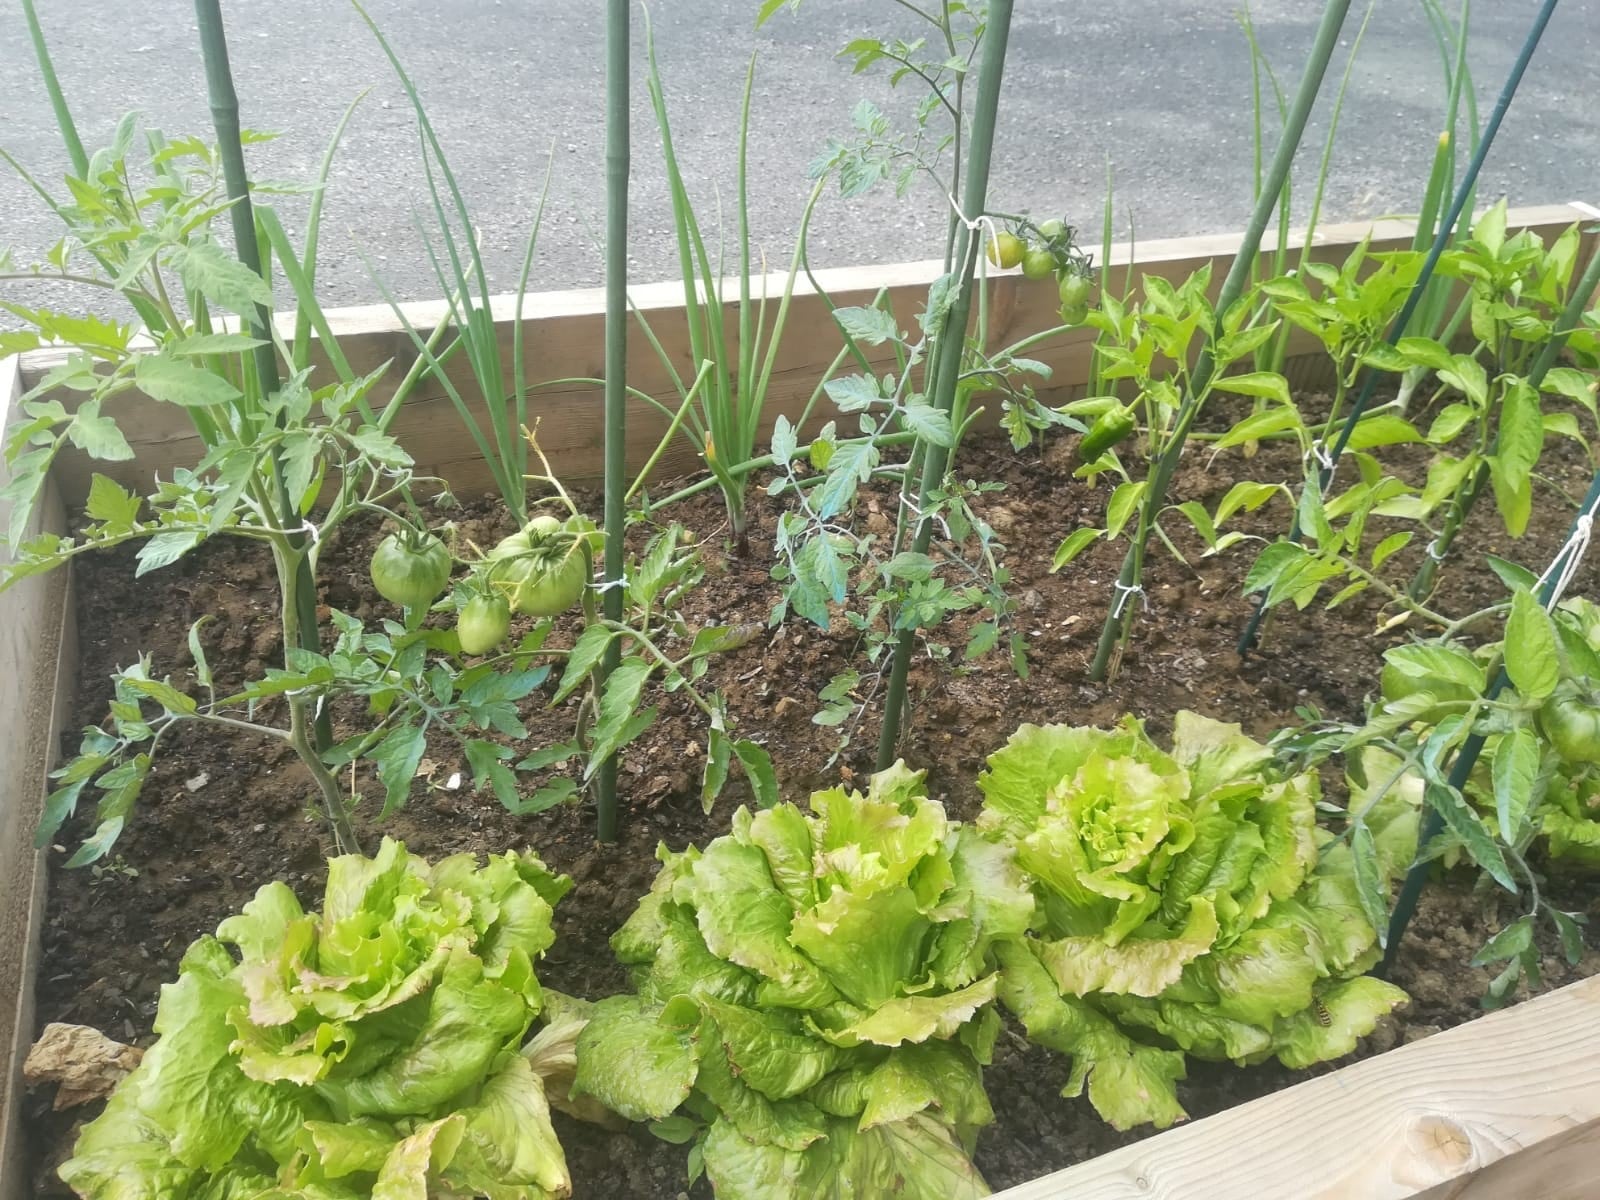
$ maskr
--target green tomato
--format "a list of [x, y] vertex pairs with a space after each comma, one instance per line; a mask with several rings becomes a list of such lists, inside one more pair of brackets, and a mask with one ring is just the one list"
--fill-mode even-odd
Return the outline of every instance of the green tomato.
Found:
[[521, 614], [548, 618], [567, 611], [576, 603], [589, 581], [588, 556], [584, 553], [582, 540], [593, 528], [585, 518], [574, 518], [566, 523], [544, 514], [533, 519], [518, 533], [505, 538], [490, 553], [489, 582], [505, 595], [510, 606]]
[[457, 613], [456, 629], [462, 653], [470, 655], [488, 654], [504, 642], [509, 632], [511, 615], [509, 602], [504, 595], [479, 593], [473, 596]]
[[531, 519], [520, 531], [501, 540], [489, 554], [490, 560], [520, 556], [529, 553], [537, 542], [547, 541], [562, 532], [564, 524], [558, 519], [548, 515], [539, 515]]
[[1040, 280], [1048, 278], [1054, 273], [1056, 266], [1055, 256], [1050, 250], [1040, 247], [1028, 249], [1022, 259], [1022, 272], [1028, 279]]
[[405, 608], [427, 609], [445, 591], [451, 572], [451, 559], [448, 549], [436, 536], [426, 533], [408, 540], [398, 533], [389, 535], [380, 543], [370, 562], [370, 575], [377, 592], [390, 602]]
[[1600, 764], [1600, 706], [1591, 703], [1591, 698], [1582, 687], [1563, 685], [1541, 707], [1538, 714], [1538, 724], [1546, 739], [1565, 763], [1575, 766]]
[[993, 264], [1002, 268], [1015, 267], [1022, 261], [1025, 249], [1022, 239], [1012, 232], [1001, 232], [996, 237], [989, 239], [986, 251], [989, 261]]
[[1059, 284], [1059, 297], [1063, 309], [1074, 309], [1081, 306], [1086, 309], [1094, 288], [1094, 283], [1090, 278], [1075, 271], [1069, 271], [1061, 277]]
[[1065, 226], [1063, 220], [1052, 218], [1039, 223], [1037, 229], [1040, 235], [1048, 242], [1052, 242], [1065, 232]]
[[1073, 305], [1062, 305], [1059, 312], [1062, 323], [1066, 325], [1081, 325], [1086, 319], [1090, 308], [1085, 302]]

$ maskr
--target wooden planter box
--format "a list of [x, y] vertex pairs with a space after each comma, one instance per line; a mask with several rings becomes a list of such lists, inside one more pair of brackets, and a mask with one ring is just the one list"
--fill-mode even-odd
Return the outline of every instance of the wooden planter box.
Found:
[[[1014, 1200], [1129, 1198], [1303, 1200], [1308, 1197], [1557, 1200], [1600, 1192], [1600, 1009], [1600, 980], [1596, 978], [1005, 1192]], [[34, 1034], [33, 990], [44, 901], [44, 857], [33, 849], [34, 830], [78, 677], [70, 571], [24, 580], [0, 596], [0, 1052], [7, 1054], [0, 1137], [0, 1200], [21, 1200], [27, 1191], [20, 1132], [21, 1063]], [[134, 396], [119, 400], [118, 417], [137, 457], [124, 463], [93, 463], [72, 452], [59, 456], [30, 532], [65, 530], [95, 471], [137, 488], [201, 457], [200, 446], [182, 411]], [[602, 370], [603, 292], [584, 290], [529, 296], [518, 329], [510, 297], [493, 303], [505, 352], [519, 335], [535, 377], [599, 376]], [[426, 383], [408, 402], [391, 430], [416, 457], [418, 471], [439, 476], [464, 495], [493, 485], [441, 387]], [[840, 343], [827, 307], [803, 280], [797, 287], [764, 418], [796, 418]], [[540, 418], [540, 442], [563, 478], [580, 483], [598, 479], [602, 465], [601, 396], [594, 386], [572, 385], [535, 392], [529, 411]], [[1240, 244], [1237, 234], [1141, 243], [1133, 266], [1126, 246], [1114, 248], [1110, 286], [1120, 294], [1129, 271], [1180, 281], [1208, 262], [1218, 285]], [[910, 326], [941, 266], [928, 262], [818, 272], [836, 305], [867, 304], [884, 287], [904, 328]], [[363, 373], [390, 359], [390, 389], [415, 357], [410, 340], [387, 305], [332, 311], [329, 319], [354, 370]], [[1057, 323], [1055, 286], [1005, 273], [989, 282], [991, 341], [997, 347]], [[1029, 352], [1054, 372], [1036, 388], [1043, 403], [1061, 404], [1085, 392], [1093, 330], [1077, 330]], [[666, 282], [636, 288], [633, 297], [682, 371], [688, 357], [681, 287]], [[1370, 232], [1374, 250], [1408, 247], [1413, 228], [1403, 221], [1324, 227], [1316, 237], [1315, 257], [1339, 262]], [[12, 423], [18, 398], [62, 355], [46, 350], [0, 361], [0, 430]], [[1509, 228], [1533, 228], [1547, 239], [1597, 211], [1582, 204], [1512, 210]], [[1311, 389], [1327, 382], [1325, 357], [1307, 336], [1296, 334], [1285, 369], [1294, 387]], [[635, 470], [657, 444], [666, 422], [647, 405], [632, 403], [627, 452]], [[642, 335], [630, 342], [630, 383], [654, 395], [669, 393], [669, 379]], [[698, 457], [682, 438], [661, 459], [658, 480], [695, 470]], [[435, 303], [406, 306], [413, 327], [431, 329], [443, 309]], [[781, 275], [763, 281], [773, 299], [782, 293]]]

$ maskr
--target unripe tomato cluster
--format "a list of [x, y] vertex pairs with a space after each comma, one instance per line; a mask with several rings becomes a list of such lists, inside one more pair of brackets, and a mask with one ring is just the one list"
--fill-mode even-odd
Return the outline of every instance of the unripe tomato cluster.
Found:
[[1067, 325], [1080, 325], [1087, 317], [1094, 285], [1085, 257], [1076, 251], [1072, 229], [1059, 219], [1048, 219], [1036, 225], [1026, 221], [1021, 222], [1018, 229], [999, 232], [989, 239], [986, 254], [991, 263], [1002, 268], [1021, 267], [1025, 278], [1043, 280], [1054, 275], [1058, 281], [1061, 320]]
[[[462, 653], [473, 655], [490, 654], [508, 638], [512, 612], [542, 618], [558, 616], [576, 605], [590, 581], [593, 549], [601, 536], [586, 517], [535, 516], [521, 530], [501, 540], [476, 567], [469, 598], [457, 610], [456, 629]], [[450, 551], [436, 535], [407, 526], [383, 539], [374, 553], [369, 568], [374, 587], [383, 598], [405, 609], [427, 610], [448, 590], [454, 563]]]

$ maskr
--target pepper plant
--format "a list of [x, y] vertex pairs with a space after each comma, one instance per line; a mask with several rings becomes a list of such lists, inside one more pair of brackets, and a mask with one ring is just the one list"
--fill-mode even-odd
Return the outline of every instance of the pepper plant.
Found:
[[[1341, 490], [1332, 489], [1326, 449], [1333, 419], [1316, 432], [1293, 404], [1265, 410], [1218, 441], [1218, 449], [1239, 444], [1245, 428], [1298, 437], [1306, 465], [1294, 535], [1264, 547], [1246, 579], [1246, 590], [1261, 593], [1264, 611], [1288, 600], [1303, 608], [1325, 587], [1332, 587], [1331, 608], [1370, 588], [1384, 592], [1396, 623], [1416, 616], [1454, 632], [1463, 626], [1427, 607], [1434, 579], [1476, 498], [1491, 482], [1507, 533], [1519, 538], [1529, 523], [1539, 462], [1548, 436], [1564, 436], [1589, 446], [1578, 412], [1596, 418], [1595, 381], [1579, 368], [1551, 366], [1577, 325], [1600, 273], [1600, 258], [1575, 282], [1572, 277], [1579, 237], [1574, 225], [1546, 249], [1531, 230], [1506, 237], [1503, 201], [1482, 217], [1465, 243], [1442, 257], [1440, 270], [1473, 282], [1468, 299], [1476, 341], [1469, 350], [1456, 350], [1430, 338], [1404, 337], [1390, 347], [1379, 329], [1411, 268], [1386, 276], [1389, 267], [1410, 257], [1390, 258], [1366, 277], [1357, 255], [1348, 260], [1336, 280], [1356, 301], [1376, 295], [1383, 302], [1370, 313], [1358, 309], [1359, 341], [1337, 295], [1311, 296], [1296, 279], [1268, 284], [1286, 318], [1318, 333], [1341, 366], [1336, 406], [1359, 370], [1423, 371], [1428, 401], [1411, 415], [1434, 414], [1426, 426], [1401, 414], [1399, 400], [1365, 410], [1345, 440], [1357, 477]], [[1420, 489], [1387, 473], [1373, 451], [1409, 442], [1437, 450]], [[1429, 537], [1421, 564], [1409, 584], [1384, 577], [1384, 565], [1420, 535]], [[1413, 523], [1364, 546], [1370, 518]], [[1579, 361], [1593, 361], [1594, 335], [1579, 326], [1573, 346]], [[1541, 390], [1569, 401], [1576, 408], [1542, 412]]]
[[[1115, 670], [1131, 630], [1135, 607], [1129, 600], [1141, 592], [1146, 546], [1166, 505], [1167, 492], [1190, 431], [1212, 383], [1222, 335], [1243, 333], [1248, 323], [1245, 313], [1234, 313], [1243, 294], [1266, 227], [1286, 180], [1349, 8], [1349, 0], [1328, 0], [1297, 92], [1284, 121], [1284, 131], [1233, 264], [1220, 289], [1214, 310], [1218, 317], [1208, 330], [1187, 387], [1178, 395], [1170, 431], [1138, 497], [1139, 518], [1114, 586], [1115, 591], [1090, 669], [1091, 678], [1102, 681]], [[1186, 345], [1193, 332], [1181, 340]]]
[[[1126, 403], [1116, 395], [1093, 396], [1067, 404], [1062, 411], [1093, 421], [1078, 447], [1078, 475], [1091, 480], [1109, 474], [1118, 481], [1107, 499], [1105, 526], [1086, 526], [1070, 532], [1058, 547], [1051, 569], [1060, 571], [1097, 540], [1114, 541], [1126, 535], [1136, 562], [1133, 575], [1142, 579], [1145, 547], [1153, 535], [1182, 559], [1161, 522], [1166, 513], [1176, 510], [1193, 522], [1214, 549], [1225, 548], [1215, 534], [1216, 524], [1242, 508], [1253, 511], [1277, 492], [1272, 485], [1249, 482], [1236, 483], [1211, 517], [1193, 502], [1158, 509], [1146, 501], [1158, 482], [1155, 468], [1142, 480], [1133, 473], [1139, 459], [1155, 465], [1180, 452], [1189, 416], [1217, 392], [1267, 398], [1292, 408], [1287, 381], [1276, 372], [1227, 372], [1274, 336], [1276, 324], [1247, 326], [1253, 308], [1246, 298], [1219, 316], [1209, 299], [1210, 269], [1205, 266], [1175, 287], [1161, 277], [1145, 275], [1141, 285], [1142, 300], [1129, 304], [1105, 294], [1098, 308], [1086, 321], [1100, 331], [1101, 380], [1118, 385], [1126, 379], [1133, 395]], [[1120, 581], [1112, 616], [1121, 623], [1142, 586]], [[1252, 437], [1257, 418], [1246, 418], [1227, 436], [1242, 441]], [[1212, 346], [1204, 361], [1211, 367], [1202, 375], [1195, 340]]]

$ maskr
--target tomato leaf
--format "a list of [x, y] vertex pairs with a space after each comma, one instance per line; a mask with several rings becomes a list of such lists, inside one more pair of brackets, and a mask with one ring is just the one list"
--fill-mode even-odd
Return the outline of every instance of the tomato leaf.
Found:
[[138, 388], [153, 399], [185, 407], [204, 407], [228, 404], [240, 398], [241, 393], [225, 379], [191, 363], [159, 354], [145, 354], [136, 358], [134, 376]]
[[1519, 589], [1513, 594], [1511, 612], [1507, 621], [1504, 643], [1505, 669], [1512, 682], [1523, 697], [1531, 701], [1543, 700], [1554, 692], [1560, 676], [1557, 637], [1552, 619], [1529, 590]]
[[1425, 786], [1425, 800], [1443, 819], [1446, 826], [1459, 841], [1472, 859], [1498, 883], [1508, 891], [1516, 894], [1519, 889], [1508, 868], [1500, 848], [1475, 812], [1455, 788], [1430, 779]]
[[1387, 878], [1381, 863], [1374, 835], [1364, 823], [1358, 823], [1352, 832], [1351, 845], [1353, 872], [1362, 909], [1378, 936], [1379, 945], [1386, 947], [1389, 918]]
[[1502, 839], [1510, 845], [1518, 841], [1531, 802], [1540, 764], [1540, 750], [1537, 738], [1530, 728], [1522, 726], [1502, 736], [1496, 748], [1492, 766], [1493, 787], [1497, 820]]
[[589, 625], [578, 638], [568, 656], [567, 664], [557, 691], [551, 702], [552, 706], [560, 703], [586, 681], [615, 635], [602, 625]]
[[778, 802], [779, 796], [775, 772], [770, 756], [765, 748], [749, 739], [739, 739], [733, 742], [733, 752], [740, 762], [750, 783], [757, 808], [762, 809], [773, 808]]
[[425, 734], [421, 725], [407, 725], [395, 728], [368, 754], [377, 767], [379, 778], [385, 789], [385, 798], [380, 817], [387, 817], [405, 804], [425, 748]]
[[714, 727], [709, 732], [706, 761], [702, 784], [702, 808], [705, 813], [710, 813], [726, 782], [732, 758], [732, 741], [722, 729]]

